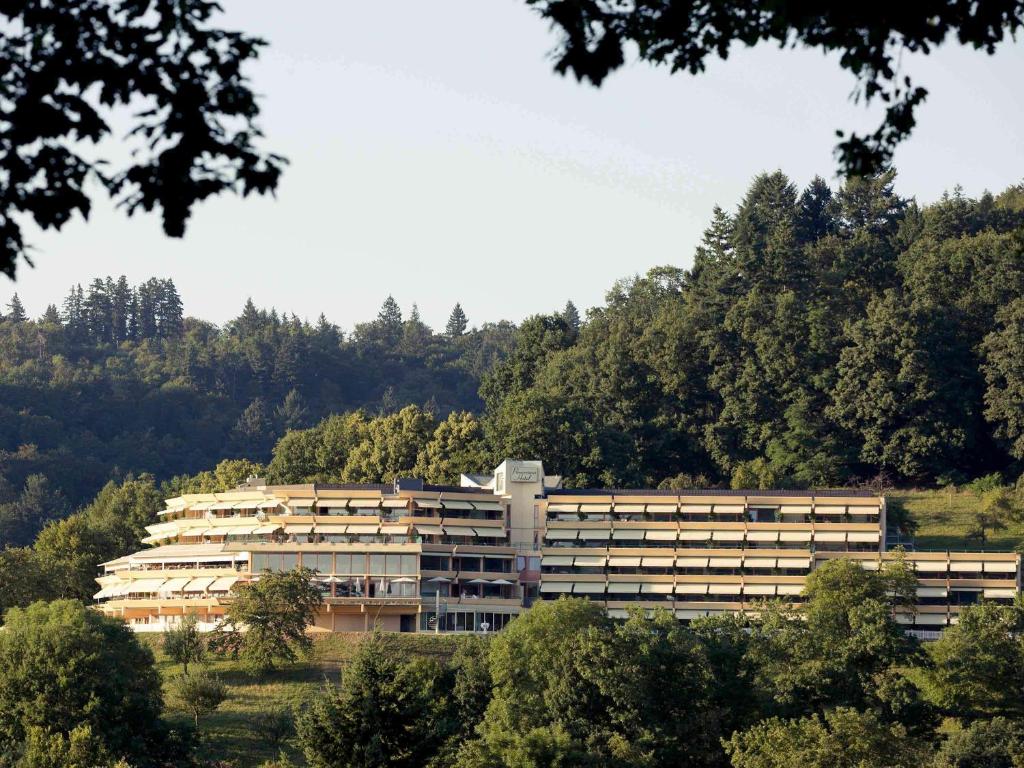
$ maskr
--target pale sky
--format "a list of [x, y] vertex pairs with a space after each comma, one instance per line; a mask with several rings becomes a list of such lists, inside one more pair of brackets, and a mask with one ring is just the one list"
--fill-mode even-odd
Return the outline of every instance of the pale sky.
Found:
[[[184, 241], [164, 238], [157, 215], [129, 218], [100, 203], [89, 222], [76, 221], [55, 234], [26, 227], [37, 267], [20, 266], [16, 285], [0, 277], [0, 304], [16, 290], [32, 316], [62, 299], [70, 285], [101, 275], [126, 274], [133, 284], [152, 276], [174, 278], [189, 314], [220, 323], [235, 317], [246, 299], [315, 320], [321, 311], [344, 328], [373, 317], [389, 292], [406, 311], [417, 301], [424, 321], [442, 327], [454, 302], [461, 302], [472, 325], [559, 309], [571, 298], [581, 309], [599, 304], [613, 281], [660, 264], [688, 265], [715, 203], [733, 210], [756, 173], [780, 168], [802, 187], [817, 173], [834, 182], [834, 129], [873, 129], [880, 113], [849, 102], [854, 79], [817, 51], [739, 50], [698, 78], [636, 63], [613, 75], [600, 90], [553, 74], [549, 54], [556, 37], [521, 0], [453, 0], [392, 2], [224, 0], [228, 24], [263, 37], [271, 43], [249, 74], [262, 98], [265, 147], [291, 159], [275, 199], [213, 199], [196, 208]], [[905, 58], [903, 69], [931, 91], [913, 138], [897, 152], [898, 191], [927, 203], [958, 183], [971, 195], [1000, 190], [1024, 179], [1024, 42], [1005, 45], [994, 57], [949, 45], [928, 58]]]

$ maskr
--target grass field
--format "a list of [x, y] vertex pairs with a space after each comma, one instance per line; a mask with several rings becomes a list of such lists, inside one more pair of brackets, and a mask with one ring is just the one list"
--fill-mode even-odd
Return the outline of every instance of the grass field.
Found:
[[1024, 541], [1024, 523], [1012, 523], [1004, 530], [991, 532], [983, 547], [978, 541], [967, 540], [965, 536], [971, 527], [972, 517], [979, 507], [980, 499], [974, 493], [964, 490], [903, 490], [887, 493], [890, 503], [902, 504], [912, 518], [917, 522], [916, 543], [917, 550], [942, 550], [961, 551], [966, 550], [1011, 551]]
[[[267, 712], [290, 712], [315, 695], [321, 687], [337, 684], [342, 670], [362, 637], [353, 633], [318, 636], [311, 658], [263, 676], [250, 676], [234, 661], [211, 656], [208, 667], [226, 683], [229, 689], [229, 697], [217, 710], [200, 721], [200, 737], [199, 758], [210, 761], [228, 761], [239, 768], [254, 768], [264, 761], [277, 757], [277, 748], [267, 742], [260, 728]], [[395, 634], [390, 637], [410, 653], [432, 656], [448, 656], [454, 649], [455, 638], [425, 634]], [[180, 666], [171, 663], [161, 650], [159, 636], [143, 635], [139, 637], [150, 644], [156, 656], [158, 668], [166, 681], [182, 672]], [[191, 722], [191, 715], [175, 708], [168, 695], [167, 718], [174, 725]], [[299, 766], [304, 763], [292, 746], [286, 744], [284, 750]]]

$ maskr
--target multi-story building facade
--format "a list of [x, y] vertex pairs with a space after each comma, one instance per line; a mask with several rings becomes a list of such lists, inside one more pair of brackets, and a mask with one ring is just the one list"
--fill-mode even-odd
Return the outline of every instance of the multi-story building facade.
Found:
[[[161, 629], [192, 612], [209, 628], [221, 617], [235, 583], [258, 579], [263, 572], [308, 567], [325, 598], [315, 626], [323, 631], [362, 631], [376, 626], [395, 631], [497, 631], [535, 600], [571, 595], [599, 601], [613, 617], [623, 617], [630, 606], [667, 608], [683, 621], [716, 613], [755, 610], [757, 601], [775, 597], [798, 605], [807, 575], [829, 559], [846, 558], [874, 570], [898, 555], [885, 549], [886, 499], [861, 491], [783, 492], [745, 491], [566, 490], [535, 461], [506, 461], [489, 475], [463, 475], [461, 486], [433, 486], [411, 479], [388, 485], [335, 485], [267, 486], [258, 479], [227, 493], [187, 495], [170, 500], [144, 542], [154, 547], [104, 564], [96, 598], [102, 611], [125, 618], [138, 629]], [[897, 618], [919, 630], [935, 631], [956, 621], [961, 607], [983, 600], [1011, 601], [1020, 589], [1020, 557], [1013, 553], [907, 552], [919, 578], [917, 606]]]

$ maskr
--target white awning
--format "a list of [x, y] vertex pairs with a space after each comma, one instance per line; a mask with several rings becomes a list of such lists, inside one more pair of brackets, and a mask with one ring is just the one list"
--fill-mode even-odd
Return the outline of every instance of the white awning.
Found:
[[442, 504], [444, 509], [470, 510], [474, 510], [473, 504], [467, 501], [457, 500], [451, 500], [443, 499]]
[[741, 585], [737, 583], [719, 583], [708, 585], [708, 593], [711, 595], [737, 595], [741, 594]]
[[813, 535], [814, 541], [831, 542], [844, 542], [846, 539], [846, 531], [823, 531], [815, 530]]
[[741, 557], [711, 557], [709, 560], [709, 567], [714, 568], [740, 568], [742, 563]]
[[745, 510], [744, 505], [714, 504], [714, 514], [743, 514]]
[[811, 530], [796, 530], [794, 531], [780, 531], [780, 541], [787, 542], [807, 542], [811, 540]]
[[865, 570], [872, 571], [876, 571], [880, 570], [880, 562], [876, 560], [854, 560]]
[[574, 529], [548, 529], [545, 533], [545, 537], [550, 540], [575, 540], [578, 536], [578, 531]]
[[779, 536], [779, 531], [747, 530], [747, 541], [770, 542], [778, 541]]
[[559, 513], [576, 513], [578, 510], [579, 504], [553, 503], [549, 503], [547, 507], [548, 512]]
[[691, 504], [683, 502], [679, 509], [682, 514], [710, 514], [713, 506], [706, 504]]
[[573, 582], [553, 582], [545, 581], [541, 583], [540, 592], [545, 593], [567, 593], [571, 592], [573, 586]]
[[607, 590], [609, 594], [637, 594], [641, 587], [640, 583], [634, 582], [609, 582], [607, 586]]
[[605, 582], [576, 582], [573, 591], [576, 594], [595, 594], [604, 593], [605, 589]]
[[983, 590], [983, 594], [984, 598], [997, 599], [1015, 598], [1017, 593], [1015, 589], [1007, 588], [987, 588]]
[[256, 535], [265, 535], [274, 533], [282, 528], [281, 524], [277, 523], [271, 523], [257, 527], [252, 533]]
[[712, 539], [715, 541], [742, 541], [744, 537], [744, 530], [716, 530], [712, 532]]
[[191, 580], [184, 588], [184, 592], [203, 592], [216, 580], [215, 577], [199, 577]]
[[916, 593], [918, 597], [947, 597], [947, 589], [944, 587], [922, 586], [918, 586], [916, 589]]
[[816, 505], [814, 509], [814, 514], [817, 516], [841, 516], [845, 514], [846, 510], [846, 505]]
[[676, 568], [689, 568], [702, 569], [707, 567], [708, 563], [708, 557], [676, 557]]
[[227, 528], [225, 534], [228, 537], [237, 537], [254, 534], [258, 526], [234, 526], [236, 527]]
[[983, 566], [982, 562], [976, 561], [951, 561], [949, 565], [950, 572], [980, 572], [983, 570]]
[[653, 594], [672, 595], [674, 585], [670, 582], [666, 583], [641, 583], [641, 593]]
[[378, 509], [379, 509], [382, 499], [376, 498], [353, 498], [348, 500], [348, 506], [350, 509], [371, 510], [371, 514], [375, 514]]
[[643, 540], [645, 533], [643, 529], [615, 529], [612, 533], [612, 540]]
[[648, 557], [646, 556], [642, 558], [642, 567], [651, 567], [672, 568], [674, 564], [674, 557]]
[[272, 509], [276, 508], [281, 505], [280, 501], [276, 499], [268, 499], [257, 504], [256, 507], [258, 509]]
[[806, 569], [810, 567], [810, 558], [779, 558], [777, 561], [777, 567], [781, 569]]
[[475, 499], [472, 503], [475, 509], [482, 511], [504, 511], [504, 507], [500, 502], [494, 501], [477, 501]]
[[646, 512], [654, 514], [670, 514], [678, 511], [678, 504], [673, 504], [658, 503], [656, 504], [646, 504]]
[[575, 557], [575, 566], [596, 567], [604, 567], [606, 560], [606, 555], [583, 555]]
[[505, 538], [507, 534], [504, 528], [500, 528], [490, 527], [486, 528], [476, 527], [475, 530], [477, 536], [487, 538]]
[[780, 514], [784, 516], [789, 515], [807, 515], [811, 513], [811, 505], [782, 505], [780, 508]]
[[224, 510], [233, 509], [235, 505], [235, 501], [225, 501], [221, 500], [211, 504], [208, 508], [210, 510]]
[[347, 531], [349, 534], [362, 535], [374, 535], [378, 533], [380, 526], [376, 524], [350, 524]]
[[708, 584], [690, 583], [677, 583], [675, 586], [675, 590], [676, 594], [704, 595], [708, 592]]
[[875, 543], [879, 541], [880, 537], [880, 532], [878, 531], [864, 532], [852, 531], [848, 533], [847, 540], [850, 542], [868, 542]]
[[612, 533], [610, 529], [605, 528], [603, 529], [580, 529], [579, 534], [579, 538], [586, 540], [605, 540], [609, 539]]
[[316, 524], [316, 533], [324, 535], [338, 535], [347, 533], [349, 526], [342, 524]]
[[1017, 567], [1015, 562], [1003, 561], [987, 561], [983, 563], [984, 567], [984, 572], [989, 573], [1016, 573]]
[[218, 578], [212, 582], [208, 588], [208, 591], [229, 591], [234, 584], [240, 579], [235, 576], [226, 576]]
[[454, 526], [446, 524], [443, 527], [446, 534], [450, 536], [475, 536], [476, 534], [473, 528], [462, 526]]
[[400, 509], [407, 508], [409, 501], [408, 499], [398, 498], [396, 499], [384, 499], [382, 503], [382, 507], [388, 509]]
[[191, 581], [191, 577], [178, 577], [167, 580], [158, 590], [158, 594], [170, 594], [182, 591], [187, 584]]
[[[541, 562], [541, 566], [572, 566], [574, 559], [572, 556], [558, 555], [543, 555]], [[602, 557], [602, 564], [604, 560]]]
[[682, 541], [706, 541], [710, 539], [712, 532], [707, 530], [697, 530], [681, 529], [679, 533], [679, 539]]
[[756, 569], [760, 570], [767, 569], [775, 569], [777, 560], [774, 558], [765, 558], [745, 557], [743, 563], [743, 567], [749, 569]]
[[160, 578], [141, 579], [130, 582], [125, 591], [127, 594], [146, 593], [158, 592], [161, 586], [165, 583], [166, 579]]
[[140, 540], [142, 543], [149, 544], [167, 540], [177, 535], [174, 533], [166, 533], [164, 534], [153, 535], [144, 537]]
[[109, 597], [119, 593], [120, 589], [117, 587], [104, 587], [97, 592], [91, 597], [95, 600], [97, 600]]
[[387, 535], [408, 535], [409, 531], [409, 526], [406, 524], [385, 524], [380, 525], [380, 533]]
[[422, 535], [435, 536], [440, 536], [444, 534], [442, 527], [438, 525], [426, 525], [416, 524], [414, 527], [417, 532]]
[[914, 561], [911, 563], [917, 571], [928, 572], [946, 572], [948, 569], [948, 563], [944, 560], [930, 560], [928, 561]]
[[629, 514], [642, 514], [645, 510], [645, 504], [623, 503], [617, 503], [613, 506], [616, 513]]
[[440, 499], [420, 499], [418, 498], [413, 500], [418, 508], [441, 509], [443, 505]]
[[606, 514], [610, 513], [612, 508], [611, 503], [584, 503], [579, 505], [579, 512], [586, 514]]
[[313, 528], [313, 524], [286, 524], [283, 531], [287, 534], [308, 534], [312, 532]]
[[877, 506], [850, 506], [848, 509], [850, 515], [867, 515], [876, 516], [880, 514], [880, 508]]
[[693, 620], [691, 619], [701, 618], [707, 616], [706, 611], [691, 609], [684, 609], [680, 610], [676, 610], [675, 615], [677, 619]]
[[676, 541], [678, 537], [678, 530], [674, 529], [649, 529], [646, 533], [646, 539], [649, 541]]
[[800, 584], [779, 584], [777, 587], [777, 594], [781, 596], [786, 595], [798, 595], [802, 593], [804, 585]]
[[938, 626], [944, 626], [947, 622], [947, 618], [945, 614], [920, 613], [915, 616], [915, 624], [919, 625]]
[[747, 595], [762, 596], [771, 596], [776, 594], [776, 585], [772, 584], [745, 584], [743, 587], [743, 593]]
[[234, 503], [232, 509], [255, 509], [260, 502], [260, 500], [250, 499], [248, 500], [239, 501]]

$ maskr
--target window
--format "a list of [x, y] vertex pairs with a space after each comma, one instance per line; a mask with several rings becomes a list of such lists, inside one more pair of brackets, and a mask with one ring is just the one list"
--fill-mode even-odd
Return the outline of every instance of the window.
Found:
[[450, 558], [446, 556], [430, 555], [425, 554], [421, 556], [421, 567], [425, 570], [433, 570], [446, 571], [450, 570]]
[[304, 567], [312, 569], [322, 574], [330, 574], [334, 572], [333, 567], [333, 556], [330, 554], [319, 554], [305, 553], [302, 557], [302, 563]]
[[493, 572], [506, 573], [511, 572], [512, 560], [510, 559], [498, 558], [490, 558], [484, 557], [484, 571]]
[[298, 564], [298, 553], [282, 553], [280, 556], [281, 560], [279, 570], [292, 570], [296, 568]]
[[386, 555], [382, 554], [369, 554], [369, 573], [373, 575], [382, 575], [387, 572], [385, 568], [386, 564]]

